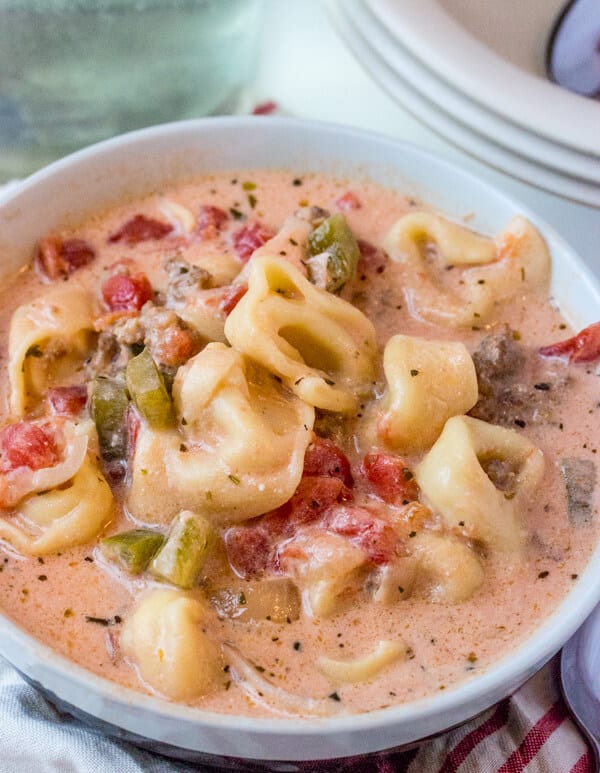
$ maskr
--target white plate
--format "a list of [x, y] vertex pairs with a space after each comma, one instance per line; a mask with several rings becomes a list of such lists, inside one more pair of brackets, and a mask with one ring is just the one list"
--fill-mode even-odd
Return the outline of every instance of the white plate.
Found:
[[532, 162], [487, 139], [469, 127], [462, 124], [417, 90], [382, 59], [354, 25], [347, 12], [352, 0], [342, 0], [332, 7], [334, 21], [340, 33], [361, 64], [384, 89], [408, 111], [442, 136], [471, 155], [482, 160], [497, 169], [533, 185], [556, 193], [562, 197], [600, 208], [600, 186], [564, 175], [556, 171]]
[[600, 102], [582, 97], [562, 89], [549, 81], [526, 72], [505, 60], [474, 37], [434, 0], [366, 0], [371, 9], [397, 39], [418, 59], [454, 87], [494, 112], [542, 136], [581, 152], [600, 157]]
[[460, 123], [510, 151], [549, 168], [558, 170], [562, 174], [600, 185], [600, 159], [571, 150], [521, 128], [488, 111], [485, 107], [458, 91], [415, 58], [406, 49], [373, 14], [362, 0], [348, 0], [343, 5], [344, 12], [380, 57], [414, 88]]

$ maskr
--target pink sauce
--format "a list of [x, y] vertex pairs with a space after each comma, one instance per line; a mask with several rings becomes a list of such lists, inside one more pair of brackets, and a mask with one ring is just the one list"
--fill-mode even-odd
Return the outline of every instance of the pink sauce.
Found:
[[[520, 644], [548, 617], [572, 587], [597, 542], [598, 493], [594, 499], [594, 522], [590, 525], [569, 525], [564, 481], [556, 469], [556, 459], [566, 456], [595, 460], [599, 423], [598, 381], [591, 367], [577, 366], [569, 369], [570, 380], [548, 423], [528, 426], [522, 430], [546, 455], [546, 472], [536, 500], [523, 515], [529, 538], [524, 559], [511, 563], [493, 554], [485, 560], [485, 584], [472, 598], [458, 605], [433, 604], [419, 593], [391, 606], [377, 605], [358, 595], [331, 617], [317, 621], [305, 616], [289, 624], [211, 618], [207, 628], [215, 640], [231, 642], [276, 685], [298, 695], [322, 698], [332, 693], [332, 683], [313, 666], [320, 654], [342, 659], [365, 655], [381, 638], [405, 642], [408, 657], [388, 667], [370, 682], [335, 686], [342, 711], [368, 711], [429, 695], [476, 676]], [[180, 246], [191, 263], [207, 254], [232, 251], [225, 235], [185, 247], [185, 239], [175, 233], [131, 246], [106, 240], [139, 211], [164, 221], [159, 205], [165, 196], [194, 212], [207, 203], [227, 211], [231, 208], [258, 219], [274, 231], [297, 206], [318, 205], [336, 211], [335, 201], [351, 188], [362, 206], [344, 208], [346, 217], [357, 237], [379, 245], [394, 222], [412, 206], [399, 194], [366, 182], [354, 185], [317, 176], [304, 176], [300, 185], [293, 184], [293, 174], [252, 172], [236, 176], [217, 175], [162, 191], [140, 202], [125, 204], [82, 224], [72, 235], [95, 247], [98, 257], [67, 281], [97, 288], [105, 267], [124, 257], [134, 260], [156, 289], [166, 284], [160, 264], [165, 254]], [[152, 581], [132, 578], [106, 568], [93, 544], [41, 559], [20, 557], [8, 546], [0, 546], [0, 597], [3, 611], [26, 630], [73, 661], [106, 678], [139, 690], [149, 690], [119, 652], [119, 620], [126, 620], [136, 596]], [[406, 311], [402, 290], [402, 268], [388, 262], [384, 271], [363, 282], [359, 276], [342, 296], [356, 303], [376, 325], [380, 350], [394, 333], [463, 340], [472, 352], [483, 337], [505, 321], [521, 333], [523, 344], [531, 350], [571, 334], [550, 304], [522, 297], [498, 309], [492, 323], [463, 333], [417, 322]], [[256, 716], [271, 715], [269, 706], [255, 703], [224, 675], [224, 686], [197, 702], [207, 710]], [[1, 295], [0, 335], [6, 341], [12, 313], [20, 304], [43, 293], [46, 287], [30, 270]], [[363, 437], [364, 423], [359, 418], [350, 423], [350, 433], [344, 449], [356, 469], [369, 448]], [[109, 525], [108, 534], [133, 527], [122, 513]], [[241, 183], [252, 180], [253, 208]], [[6, 406], [7, 384], [2, 382], [2, 397]], [[89, 618], [112, 621], [108, 627]]]

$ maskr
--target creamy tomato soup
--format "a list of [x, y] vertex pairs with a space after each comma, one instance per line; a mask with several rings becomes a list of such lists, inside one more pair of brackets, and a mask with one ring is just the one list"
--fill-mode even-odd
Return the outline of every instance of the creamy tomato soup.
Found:
[[0, 439], [0, 601], [4, 613], [37, 638], [93, 672], [128, 687], [220, 712], [261, 716], [312, 715], [369, 711], [431, 694], [477, 675], [520, 644], [552, 612], [576, 580], [597, 541], [596, 444], [599, 410], [596, 364], [600, 351], [598, 324], [575, 336], [549, 298], [550, 260], [544, 241], [526, 219], [514, 218], [499, 234], [485, 236], [376, 184], [278, 172], [209, 175], [98, 214], [71, 231], [49, 233], [39, 244], [35, 261], [3, 290], [0, 300], [4, 366]]

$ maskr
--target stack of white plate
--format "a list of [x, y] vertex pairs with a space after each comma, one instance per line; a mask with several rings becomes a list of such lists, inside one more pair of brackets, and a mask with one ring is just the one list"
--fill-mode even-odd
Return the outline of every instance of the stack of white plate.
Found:
[[520, 179], [572, 200], [600, 208], [600, 102], [571, 93], [550, 82], [544, 74], [544, 54], [550, 32], [565, 0], [506, 0], [494, 4], [477, 0], [332, 0], [333, 19], [340, 33], [363, 67], [395, 100], [435, 131], [477, 158]]

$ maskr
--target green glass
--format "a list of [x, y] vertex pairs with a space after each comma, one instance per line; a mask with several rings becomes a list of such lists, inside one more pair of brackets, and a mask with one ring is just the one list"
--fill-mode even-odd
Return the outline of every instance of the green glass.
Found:
[[162, 122], [238, 110], [244, 89], [254, 71], [262, 0], [41, 0], [0, 0], [0, 180], [21, 176], [68, 152], [116, 134]]

